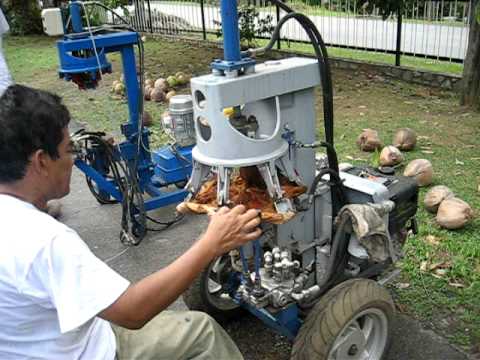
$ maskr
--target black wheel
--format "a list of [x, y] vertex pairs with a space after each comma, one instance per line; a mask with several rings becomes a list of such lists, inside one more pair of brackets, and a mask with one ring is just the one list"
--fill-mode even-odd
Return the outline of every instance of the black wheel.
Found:
[[383, 359], [389, 345], [391, 333], [391, 325], [394, 313], [394, 305], [391, 297], [387, 290], [371, 280], [363, 279], [354, 279], [339, 284], [324, 295], [308, 315], [295, 340], [291, 359], [298, 360], [377, 360]]
[[228, 321], [241, 315], [244, 311], [240, 306], [233, 301], [228, 292], [228, 280], [232, 273], [229, 255], [225, 255], [214, 260], [209, 265], [195, 280], [182, 296], [185, 303], [190, 310], [194, 310], [206, 312], [220, 322]]
[[107, 193], [103, 191], [100, 190], [96, 184], [91, 178], [87, 177], [86, 176], [86, 181], [90, 191], [97, 201], [101, 204], [115, 204], [119, 202], [113, 198]]

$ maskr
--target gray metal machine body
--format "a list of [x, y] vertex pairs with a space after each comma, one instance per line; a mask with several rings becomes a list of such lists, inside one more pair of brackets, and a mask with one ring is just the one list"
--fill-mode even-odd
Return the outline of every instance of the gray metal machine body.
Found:
[[[332, 234], [332, 203], [329, 185], [321, 183], [316, 187], [313, 204], [307, 195], [302, 195], [293, 202], [283, 196], [279, 181], [279, 173], [291, 180], [310, 188], [316, 175], [315, 150], [311, 147], [298, 146], [298, 144], [314, 144], [316, 132], [315, 89], [320, 83], [317, 60], [305, 58], [290, 58], [257, 65], [254, 71], [239, 77], [219, 76], [215, 73], [191, 79], [196, 144], [191, 154], [194, 160], [192, 175], [186, 187], [192, 195], [198, 192], [203, 182], [213, 173], [217, 178], [217, 200], [219, 205], [228, 205], [230, 177], [237, 168], [256, 165], [278, 212], [292, 212], [296, 215], [285, 224], [266, 226], [260, 241], [272, 250], [265, 253], [260, 271], [262, 296], [253, 296], [247, 288], [241, 286], [239, 290], [244, 301], [258, 307], [272, 306], [279, 308], [291, 302], [309, 301], [318, 289], [316, 282], [320, 279], [329, 261], [329, 245]], [[341, 176], [351, 201], [357, 203], [376, 202], [380, 203], [388, 198], [388, 189], [380, 184], [342, 172]], [[244, 251], [247, 257], [252, 257], [253, 249], [246, 246]], [[243, 271], [238, 258], [236, 270]], [[230, 254], [235, 269], [235, 255]], [[354, 244], [354, 251], [358, 250], [358, 244]]]

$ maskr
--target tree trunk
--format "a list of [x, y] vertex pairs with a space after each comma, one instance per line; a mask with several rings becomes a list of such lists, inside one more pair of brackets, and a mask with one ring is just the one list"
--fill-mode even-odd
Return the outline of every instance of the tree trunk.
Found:
[[475, 17], [475, 6], [480, 6], [480, 0], [477, 0], [472, 2], [472, 7], [470, 17], [470, 22], [471, 20], [467, 53], [464, 64], [463, 79], [461, 101], [461, 105], [471, 106], [480, 112], [480, 25]]

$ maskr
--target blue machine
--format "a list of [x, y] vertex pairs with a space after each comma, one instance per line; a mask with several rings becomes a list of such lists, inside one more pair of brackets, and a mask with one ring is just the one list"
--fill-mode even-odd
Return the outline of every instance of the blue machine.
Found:
[[[58, 53], [60, 61], [59, 76], [75, 83], [82, 89], [96, 88], [102, 74], [111, 72], [112, 68], [106, 57], [108, 53], [119, 52], [121, 56], [128, 103], [129, 120], [121, 126], [121, 132], [125, 137], [125, 141], [111, 148], [111, 158], [125, 163], [127, 172], [131, 173], [130, 181], [135, 182], [136, 190], [143, 194], [147, 193], [151, 197], [139, 206], [133, 206], [129, 215], [132, 221], [132, 234], [135, 240], [130, 237], [130, 242], [136, 244], [142, 239], [146, 231], [146, 225], [136, 219], [141, 210], [144, 212], [182, 201], [186, 195], [186, 191], [182, 189], [167, 192], [163, 188], [171, 184], [184, 185], [187, 181], [191, 172], [191, 154], [192, 146], [167, 146], [155, 151], [150, 150], [149, 131], [143, 127], [140, 120], [143, 112], [143, 87], [137, 74], [134, 46], [139, 46], [139, 50], [143, 51], [140, 35], [135, 31], [126, 29], [94, 32], [91, 28], [83, 28], [81, 11], [84, 3], [73, 0], [70, 4], [70, 13], [73, 32], [65, 35], [63, 40], [57, 42]], [[74, 164], [86, 175], [90, 188], [101, 202], [117, 201], [122, 202], [126, 201], [120, 180], [110, 177], [105, 150], [101, 145], [88, 149], [85, 157], [78, 157]], [[127, 231], [122, 235], [128, 237]]]

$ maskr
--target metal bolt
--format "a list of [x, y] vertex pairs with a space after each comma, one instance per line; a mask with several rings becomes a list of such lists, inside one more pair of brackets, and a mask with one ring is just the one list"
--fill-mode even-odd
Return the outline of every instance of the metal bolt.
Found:
[[353, 345], [349, 348], [348, 353], [349, 356], [353, 356], [357, 354], [358, 350], [357, 344], [356, 346], [355, 344]]

